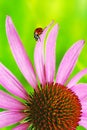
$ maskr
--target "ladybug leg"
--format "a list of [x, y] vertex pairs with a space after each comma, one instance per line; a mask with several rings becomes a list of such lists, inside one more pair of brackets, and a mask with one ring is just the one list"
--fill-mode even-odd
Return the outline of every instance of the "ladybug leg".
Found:
[[36, 41], [39, 39], [39, 36], [35, 34], [34, 33], [34, 37]]
[[36, 41], [40, 40], [41, 41], [40, 37], [38, 37], [40, 36], [35, 34], [34, 37]]

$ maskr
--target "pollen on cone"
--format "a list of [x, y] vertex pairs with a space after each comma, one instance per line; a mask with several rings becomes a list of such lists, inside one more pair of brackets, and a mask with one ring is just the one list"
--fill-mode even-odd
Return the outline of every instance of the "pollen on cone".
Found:
[[78, 125], [79, 119], [80, 121], [81, 111], [81, 106], [80, 102], [78, 98], [75, 94], [75, 93], [71, 91], [71, 90], [66, 87], [59, 84], [55, 84], [54, 83], [50, 84], [46, 84], [43, 88], [39, 88], [36, 90], [35, 90], [33, 95], [31, 96], [30, 97], [28, 104], [29, 116], [28, 114], [29, 119], [28, 119], [30, 123], [32, 123], [35, 130], [75, 130]]

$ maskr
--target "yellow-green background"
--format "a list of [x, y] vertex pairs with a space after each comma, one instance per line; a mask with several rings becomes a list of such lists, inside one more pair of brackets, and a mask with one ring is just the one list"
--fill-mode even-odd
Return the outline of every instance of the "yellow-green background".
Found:
[[[44, 28], [51, 20], [55, 20], [55, 22], [59, 23], [60, 28], [59, 33], [59, 35], [57, 39], [56, 60], [56, 72], [61, 59], [66, 51], [72, 44], [81, 39], [84, 39], [86, 43], [84, 48], [81, 54], [74, 70], [71, 76], [71, 77], [77, 73], [77, 72], [86, 67], [87, 67], [87, 19], [87, 0], [0, 0], [0, 61], [12, 71], [16, 76], [23, 84], [28, 91], [32, 91], [31, 90], [28, 84], [19, 70], [14, 60], [10, 50], [6, 35], [5, 28], [5, 23], [6, 15], [10, 15], [11, 16], [19, 34], [22, 40], [26, 50], [33, 64], [34, 64], [33, 56], [34, 48], [36, 43], [34, 38], [33, 37], [33, 33], [35, 28], [39, 26], [43, 27]], [[10, 126], [12, 127], [7, 127], [0, 130], [10, 130], [15, 126]], [[87, 82], [87, 77], [85, 77], [80, 81]], [[77, 130], [86, 130], [83, 128], [78, 126]], [[0, 85], [1, 89], [3, 89], [2, 85], [1, 87]]]

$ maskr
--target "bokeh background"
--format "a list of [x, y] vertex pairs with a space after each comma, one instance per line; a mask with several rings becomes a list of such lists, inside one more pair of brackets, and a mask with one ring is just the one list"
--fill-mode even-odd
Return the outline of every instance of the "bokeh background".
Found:
[[[60, 28], [59, 33], [57, 40], [56, 57], [56, 72], [62, 58], [64, 54], [71, 45], [77, 41], [81, 39], [84, 39], [86, 44], [79, 58], [75, 68], [72, 74], [71, 73], [71, 77], [84, 68], [87, 67], [87, 19], [87, 0], [42, 0], [44, 1], [38, 0], [0, 0], [0, 60], [6, 67], [10, 69], [13, 73], [22, 83], [29, 93], [32, 89], [28, 84], [19, 70], [15, 62], [13, 57], [7, 40], [5, 28], [5, 23], [6, 15], [10, 15], [12, 18], [14, 23], [23, 43], [28, 54], [33, 64], [34, 64], [33, 55], [34, 50], [36, 42], [33, 36], [34, 29], [39, 26], [43, 28], [47, 26], [47, 24], [49, 24], [51, 20], [55, 20], [55, 22], [59, 23]], [[0, 130], [10, 130], [16, 125], [12, 125], [12, 126], [1, 129]], [[85, 77], [80, 80], [86, 82], [87, 82], [87, 76], [85, 76]], [[78, 127], [77, 130], [86, 130], [82, 127]], [[3, 89], [5, 92], [6, 90], [1, 86], [0, 85], [0, 89]]]

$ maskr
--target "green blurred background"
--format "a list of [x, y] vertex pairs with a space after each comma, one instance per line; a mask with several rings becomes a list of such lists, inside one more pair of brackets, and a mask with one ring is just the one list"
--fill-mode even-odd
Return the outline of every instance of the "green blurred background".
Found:
[[[45, 1], [37, 0], [0, 0], [0, 61], [11, 70], [22, 83], [29, 92], [33, 90], [31, 88], [28, 84], [19, 70], [15, 62], [10, 50], [6, 35], [5, 27], [5, 23], [6, 15], [10, 15], [12, 18], [14, 23], [23, 43], [28, 54], [33, 64], [34, 64], [33, 55], [34, 50], [36, 42], [33, 36], [34, 29], [39, 26], [43, 27], [43, 28], [49, 24], [51, 20], [55, 20], [55, 22], [59, 23], [60, 28], [59, 33], [57, 40], [56, 59], [56, 71], [63, 56], [66, 51], [72, 44], [81, 39], [84, 39], [86, 43], [84, 48], [81, 54], [74, 70], [72, 74], [71, 73], [71, 77], [77, 73], [77, 72], [86, 67], [87, 67], [87, 19], [87, 0], [43, 0]], [[14, 126], [4, 128], [0, 130], [10, 130], [16, 125], [12, 125]], [[87, 76], [86, 76], [79, 81], [87, 82]], [[77, 130], [86, 130], [82, 127], [78, 127]], [[4, 90], [2, 86], [0, 86], [0, 88]]]

